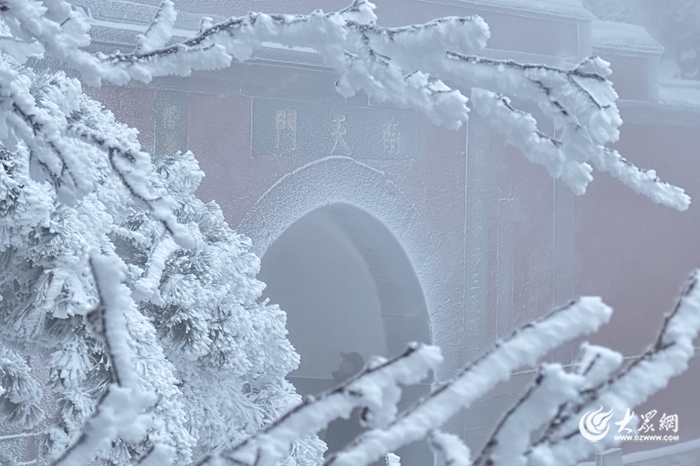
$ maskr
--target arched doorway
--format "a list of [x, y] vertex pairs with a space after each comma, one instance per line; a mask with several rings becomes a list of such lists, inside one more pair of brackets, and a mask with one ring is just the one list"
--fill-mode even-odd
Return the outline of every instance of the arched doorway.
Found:
[[[360, 209], [343, 203], [336, 203], [311, 211], [288, 227], [267, 249], [263, 256], [259, 278], [268, 285], [264, 295], [287, 311], [290, 340], [301, 356], [301, 366], [288, 377], [301, 394], [317, 393], [335, 385], [332, 375], [341, 362], [341, 353], [358, 352], [365, 360], [372, 355], [388, 356], [399, 353], [410, 341], [431, 342], [427, 308], [420, 284], [402, 247], [388, 229], [377, 219]], [[402, 465], [432, 464], [432, 457], [425, 444], [417, 444], [404, 448]], [[430, 390], [430, 380], [406, 389], [402, 401], [404, 407]]]

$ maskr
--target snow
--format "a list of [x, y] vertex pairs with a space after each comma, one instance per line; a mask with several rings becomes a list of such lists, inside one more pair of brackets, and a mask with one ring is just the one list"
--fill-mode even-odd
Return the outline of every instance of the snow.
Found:
[[387, 451], [393, 451], [403, 445], [423, 438], [434, 428], [446, 422], [460, 410], [468, 407], [491, 390], [499, 383], [508, 379], [513, 370], [535, 364], [537, 359], [553, 348], [582, 334], [592, 332], [609, 320], [612, 310], [598, 298], [584, 297], [517, 331], [509, 338], [496, 344], [491, 351], [463, 370], [452, 380], [438, 387], [428, 396], [400, 416], [385, 429], [373, 429], [363, 434], [348, 448], [340, 452], [328, 463], [332, 466], [348, 466], [358, 464], [368, 464], [380, 458]]
[[660, 82], [659, 99], [661, 103], [676, 107], [685, 108], [696, 110], [700, 109], [700, 83], [696, 81], [673, 79], [668, 79]]
[[59, 457], [55, 464], [59, 466], [78, 466], [84, 464], [85, 458], [92, 458], [95, 454], [109, 446], [118, 439], [135, 442], [139, 441], [146, 433], [151, 426], [151, 416], [142, 413], [154, 405], [157, 400], [156, 395], [139, 389], [135, 356], [129, 343], [131, 336], [128, 331], [127, 319], [124, 313], [136, 311], [127, 286], [122, 283], [125, 277], [120, 270], [123, 263], [115, 256], [104, 256], [97, 254], [91, 254], [90, 262], [98, 291], [103, 307], [99, 307], [93, 312], [100, 313], [108, 352], [111, 357], [115, 382], [108, 387], [105, 395], [100, 401], [93, 416], [88, 420], [79, 439]]
[[624, 53], [638, 55], [647, 55], [660, 56], [664, 51], [664, 47], [652, 37], [643, 26], [619, 22], [607, 21], [593, 21], [591, 34], [592, 40], [592, 45], [594, 49], [604, 49], [612, 50], [617, 53]]
[[400, 457], [392, 453], [387, 453], [385, 457], [386, 466], [401, 466], [400, 459]]
[[147, 53], [158, 49], [164, 47], [171, 38], [177, 15], [174, 4], [169, 0], [164, 0], [161, 4], [152, 22], [143, 35], [140, 35], [138, 39], [137, 52], [142, 53]]
[[[134, 79], [148, 82], [160, 75], [189, 76], [194, 70], [210, 70], [229, 66], [233, 60], [246, 61], [265, 42], [274, 42], [286, 47], [315, 49], [323, 56], [326, 64], [341, 74], [335, 85], [341, 96], [350, 97], [361, 91], [376, 102], [388, 102], [399, 107], [418, 109], [434, 123], [452, 129], [458, 129], [468, 118], [468, 100], [464, 93], [478, 87], [495, 93], [498, 99], [481, 99], [478, 106], [484, 114], [495, 116], [487, 107], [499, 107], [501, 118], [490, 119], [495, 128], [502, 130], [504, 108], [512, 112], [510, 120], [519, 119], [522, 132], [518, 146], [531, 159], [546, 164], [550, 174], [565, 181], [579, 195], [591, 180], [589, 161], [653, 200], [684, 211], [690, 201], [683, 191], [661, 182], [653, 173], [637, 169], [603, 146], [618, 139], [620, 121], [615, 102], [617, 95], [605, 78], [609, 70], [602, 60], [587, 59], [572, 71], [543, 66], [522, 65], [508, 61], [488, 60], [471, 55], [484, 49], [489, 35], [488, 27], [481, 17], [445, 18], [407, 27], [385, 28], [376, 25], [375, 6], [368, 1], [359, 1], [345, 9], [328, 15], [318, 10], [306, 15], [270, 15], [259, 13], [229, 19], [201, 31], [190, 39], [153, 51], [154, 47], [164, 44], [172, 35], [175, 13], [170, 2], [163, 3], [155, 22], [142, 37], [136, 53], [93, 56], [81, 48], [89, 43], [87, 18], [77, 12], [71, 13], [68, 31], [63, 31], [57, 23], [21, 4], [15, 5], [9, 11], [45, 49], [81, 73], [84, 80], [92, 84], [107, 80], [120, 85]], [[513, 94], [534, 101], [562, 134], [560, 142], [546, 137], [536, 129], [532, 116], [502, 103], [499, 94]], [[185, 241], [184, 234], [167, 214], [167, 207], [153, 209], [176, 235], [176, 242]], [[640, 35], [638, 30], [623, 27], [621, 32], [610, 33], [603, 22], [599, 36], [606, 43], [623, 33]], [[463, 88], [452, 89], [442, 81], [451, 79]], [[579, 2], [566, 1], [567, 8], [582, 8]], [[646, 43], [638, 40], [635, 44], [641, 47]], [[551, 162], [558, 157], [564, 164]], [[519, 1], [509, 5], [523, 6]]]
[[500, 8], [519, 11], [519, 12], [551, 16], [559, 16], [569, 18], [574, 18], [580, 20], [589, 20], [595, 18], [583, 5], [580, 0], [538, 0], [534, 1], [530, 0], [458, 0], [465, 3], [487, 8]]
[[[355, 407], [363, 407], [379, 419], [393, 418], [398, 400], [394, 393], [398, 389], [397, 384], [408, 385], [415, 384], [424, 378], [442, 362], [442, 357], [437, 347], [418, 344], [413, 344], [404, 353], [388, 361], [377, 360], [347, 382], [332, 390], [315, 397], [307, 397], [302, 404], [296, 407], [271, 425], [257, 433], [229, 451], [222, 454], [223, 458], [236, 462], [254, 463], [266, 466], [273, 466], [286, 455], [291, 442], [300, 436], [312, 434], [326, 427], [330, 421], [339, 417], [348, 418]], [[387, 453], [388, 444], [382, 453], [377, 459]], [[328, 461], [332, 464], [337, 461], [337, 457]], [[210, 460], [203, 463], [210, 464]]]
[[436, 455], [438, 460], [437, 464], [441, 466], [471, 466], [471, 455], [469, 449], [458, 436], [440, 431], [436, 429], [430, 432], [429, 439], [431, 446]]

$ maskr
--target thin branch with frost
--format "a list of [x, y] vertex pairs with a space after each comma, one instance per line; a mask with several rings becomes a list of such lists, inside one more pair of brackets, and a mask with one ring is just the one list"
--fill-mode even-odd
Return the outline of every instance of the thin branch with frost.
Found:
[[149, 300], [155, 304], [161, 303], [158, 287], [161, 281], [166, 261], [172, 252], [176, 251], [179, 247], [171, 237], [164, 235], [161, 239], [153, 248], [146, 262], [146, 269], [141, 278], [134, 283], [134, 299], [138, 301], [143, 300]]
[[459, 437], [453, 434], [443, 432], [437, 429], [433, 429], [429, 434], [428, 441], [437, 458], [437, 466], [470, 466], [470, 450], [462, 441]]
[[144, 34], [137, 38], [138, 43], [134, 52], [142, 54], [150, 52], [164, 47], [171, 38], [177, 15], [174, 4], [171, 0], [163, 0], [160, 5], [154, 18]]
[[422, 439], [432, 430], [442, 425], [460, 410], [469, 406], [499, 383], [508, 379], [513, 371], [523, 366], [532, 365], [545, 353], [565, 342], [587, 333], [595, 331], [610, 318], [612, 310], [598, 298], [583, 297], [539, 320], [525, 325], [506, 340], [499, 342], [489, 352], [461, 371], [455, 378], [439, 387], [412, 407], [403, 412], [388, 426], [367, 431], [348, 446], [328, 458], [325, 465], [344, 466], [370, 463], [380, 458], [387, 451], [394, 451], [404, 445]]
[[613, 439], [604, 438], [598, 443], [589, 442], [581, 436], [578, 427], [580, 413], [595, 409], [600, 405], [624, 412], [646, 401], [650, 396], [666, 386], [669, 380], [685, 371], [689, 360], [694, 354], [693, 341], [700, 331], [700, 269], [691, 274], [688, 283], [672, 313], [666, 316], [663, 326], [654, 344], [643, 354], [602, 381], [598, 381], [600, 375], [608, 372], [621, 362], [621, 357], [605, 356], [603, 360], [616, 360], [613, 364], [606, 363], [600, 364], [599, 360], [592, 362], [590, 366], [601, 365], [602, 369], [587, 371], [586, 376], [594, 382], [593, 386], [584, 387], [579, 394], [560, 407], [559, 411], [540, 438], [535, 440], [527, 454], [530, 464], [546, 466], [553, 464], [555, 457], [559, 464], [573, 464], [597, 449], [605, 448], [613, 443]]
[[[591, 442], [580, 435], [579, 423], [583, 412], [594, 410], [600, 406], [623, 412], [640, 404], [666, 384], [670, 378], [684, 371], [693, 351], [692, 342], [700, 329], [700, 291], [698, 287], [698, 271], [691, 276], [687, 287], [674, 311], [667, 317], [655, 344], [648, 351], [620, 370], [623, 359], [619, 353], [592, 345], [584, 345], [575, 373], [566, 373], [560, 365], [543, 365], [535, 382], [514, 406], [506, 413], [481, 451], [471, 464], [475, 466], [487, 466], [497, 464], [547, 466], [574, 464], [584, 459], [592, 452], [598, 452], [614, 444], [614, 438], [601, 437], [598, 442]], [[546, 428], [533, 440], [530, 435], [542, 426]]]
[[4, 435], [0, 436], [0, 441], [12, 440], [20, 438], [28, 438], [35, 437], [41, 435], [42, 435], [46, 432], [40, 431], [38, 432], [23, 432], [21, 433]]
[[[446, 60], [440, 61], [439, 74], [463, 87], [472, 89], [472, 108], [483, 117], [497, 130], [505, 133], [508, 142], [521, 150], [530, 161], [544, 165], [552, 177], [560, 178], [577, 194], [583, 194], [592, 179], [590, 161], [599, 170], [607, 172], [635, 190], [656, 202], [681, 210], [686, 210], [690, 203], [690, 197], [681, 189], [660, 181], [654, 172], [640, 169], [620, 157], [616, 152], [606, 148], [605, 144], [615, 142], [619, 137], [619, 127], [622, 122], [615, 102], [617, 95], [607, 77], [610, 73], [609, 64], [597, 57], [588, 58], [574, 68], [566, 69], [543, 65], [526, 65], [507, 60], [495, 60], [449, 52]], [[517, 96], [518, 100], [535, 102], [546, 117], [550, 118], [560, 136], [556, 139], [545, 135], [537, 129], [536, 120], [531, 114], [514, 108], [505, 94]]]
[[534, 383], [514, 407], [510, 409], [497, 425], [495, 430], [478, 456], [471, 463], [475, 466], [489, 466], [495, 464], [522, 465], [526, 464], [524, 454], [530, 445], [530, 437], [531, 433], [554, 417], [560, 404], [564, 403], [576, 396], [581, 377], [566, 372], [560, 364], [543, 364], [539, 369], [539, 373]]
[[[592, 179], [590, 162], [654, 201], [682, 210], [686, 210], [691, 200], [681, 189], [660, 181], [654, 172], [639, 169], [604, 146], [618, 139], [621, 121], [616, 103], [617, 95], [607, 77], [610, 73], [609, 64], [597, 57], [587, 59], [572, 69], [518, 63], [510, 60], [496, 60], [473, 55], [483, 50], [489, 37], [488, 25], [479, 17], [437, 19], [424, 24], [398, 28], [385, 28], [377, 25], [372, 2], [356, 0], [347, 8], [330, 14], [318, 10], [308, 15], [275, 15], [251, 13], [212, 25], [175, 44], [163, 46], [171, 37], [176, 14], [170, 0], [162, 2], [154, 19], [133, 53], [91, 54], [82, 49], [89, 43], [87, 19], [63, 0], [49, 1], [44, 15], [33, 3], [16, 0], [0, 0], [0, 13], [9, 25], [36, 39], [47, 51], [81, 73], [86, 82], [97, 85], [104, 79], [121, 85], [133, 79], [145, 81], [164, 75], [188, 75], [195, 70], [207, 70], [230, 66], [233, 60], [244, 61], [266, 42], [317, 50], [327, 63], [341, 75], [335, 86], [346, 98], [362, 90], [372, 99], [419, 110], [436, 124], [456, 129], [468, 119], [469, 105], [463, 91], [470, 91], [474, 109], [481, 114], [530, 160], [545, 166], [553, 177], [562, 179], [578, 194], [582, 194]], [[531, 114], [516, 110], [504, 96], [508, 94], [535, 102], [561, 135], [559, 140], [543, 135]], [[444, 81], [456, 83], [457, 89], [450, 88]], [[58, 23], [71, 25], [67, 29]]]
[[412, 344], [402, 354], [389, 360], [379, 360], [370, 364], [355, 376], [337, 387], [316, 397], [312, 396], [306, 397], [303, 402], [283, 416], [233, 448], [219, 454], [205, 457], [198, 465], [216, 464], [219, 458], [235, 464], [255, 466], [274, 465], [287, 454], [290, 445], [295, 439], [316, 433], [324, 428], [333, 420], [340, 417], [348, 418], [353, 409], [360, 407], [372, 418], [374, 423], [387, 422], [395, 416], [400, 394], [399, 384], [408, 385], [417, 383], [424, 378], [442, 362], [442, 357], [437, 347], [420, 344]]
[[156, 397], [152, 394], [144, 392], [138, 385], [138, 376], [135, 370], [136, 359], [129, 344], [127, 324], [125, 313], [134, 306], [128, 288], [123, 284], [124, 276], [120, 270], [121, 262], [116, 256], [105, 256], [91, 254], [90, 264], [100, 302], [91, 317], [97, 324], [97, 329], [104, 340], [106, 351], [110, 359], [113, 377], [113, 381], [97, 404], [92, 416], [87, 421], [79, 438], [54, 462], [52, 466], [80, 466], [91, 460], [97, 452], [107, 447], [116, 439], [139, 439], [145, 436], [150, 423], [150, 416], [143, 413], [156, 403]]

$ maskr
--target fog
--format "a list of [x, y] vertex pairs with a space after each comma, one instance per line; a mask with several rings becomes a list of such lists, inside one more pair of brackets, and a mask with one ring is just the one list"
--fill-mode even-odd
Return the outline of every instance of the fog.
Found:
[[[684, 213], [656, 204], [604, 173], [598, 173], [585, 194], [577, 197], [563, 182], [553, 180], [542, 166], [533, 164], [476, 114], [458, 131], [437, 127], [417, 111], [401, 109], [357, 95], [345, 100], [333, 89], [337, 76], [313, 51], [289, 50], [269, 43], [249, 61], [221, 71], [197, 72], [190, 78], [158, 78], [148, 84], [86, 88], [122, 121], [138, 129], [140, 144], [153, 153], [192, 150], [206, 176], [197, 194], [204, 201], [216, 200], [232, 228], [251, 238], [253, 251], [262, 258], [259, 279], [268, 284], [263, 296], [286, 312], [289, 339], [301, 357], [300, 367], [287, 377], [303, 396], [331, 388], [345, 353], [359, 353], [364, 361], [396, 354], [412, 340], [440, 345], [446, 360], [440, 371], [404, 397], [404, 405], [429, 391], [432, 384], [447, 379], [513, 330], [580, 295], [597, 295], [616, 310], [612, 322], [590, 340], [631, 356], [640, 355], [654, 339], [689, 272], [700, 265], [700, 211], [694, 204]], [[700, 199], [700, 1], [589, 0], [375, 0], [380, 24], [393, 26], [424, 22], [437, 17], [481, 15], [492, 32], [484, 56], [570, 68], [587, 56], [598, 55], [611, 63], [623, 123], [619, 141], [612, 146], [631, 162]], [[95, 50], [128, 49], [151, 17], [159, 0], [74, 0], [94, 18]], [[330, 11], [347, 6], [343, 0], [177, 0], [181, 13], [175, 26], [184, 32], [198, 29], [202, 14], [218, 19], [253, 11], [307, 13], [319, 8]], [[688, 371], [635, 411], [679, 414], [681, 442], [700, 438], [700, 404], [695, 393], [700, 382], [700, 360], [694, 361]], [[449, 426], [473, 448], [480, 448], [501, 416], [521, 394], [535, 372], [524, 372]], [[624, 443], [623, 453], [666, 447], [666, 443]], [[559, 350], [549, 358], [571, 364], [577, 346]], [[511, 96], [514, 102], [544, 121], [542, 111]], [[406, 465], [418, 464], [428, 453], [424, 444]]]

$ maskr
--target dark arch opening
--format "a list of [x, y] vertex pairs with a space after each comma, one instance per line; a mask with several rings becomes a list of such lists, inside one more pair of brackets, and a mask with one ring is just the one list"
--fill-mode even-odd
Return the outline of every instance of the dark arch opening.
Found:
[[[430, 343], [431, 339], [427, 308], [420, 284], [405, 252], [394, 236], [379, 220], [362, 210], [346, 204], [336, 203], [312, 211], [287, 228], [268, 248], [263, 256], [259, 278], [268, 285], [263, 296], [280, 305], [286, 312], [290, 340], [301, 356], [301, 365], [287, 377], [302, 395], [317, 393], [336, 385], [332, 373], [339, 368], [342, 359], [340, 353], [358, 352], [366, 361], [372, 355], [389, 356], [399, 353], [412, 341]], [[432, 464], [432, 457], [425, 442], [406, 447], [399, 453], [405, 466]], [[430, 379], [421, 384], [405, 389], [400, 408], [405, 407], [430, 391]]]

